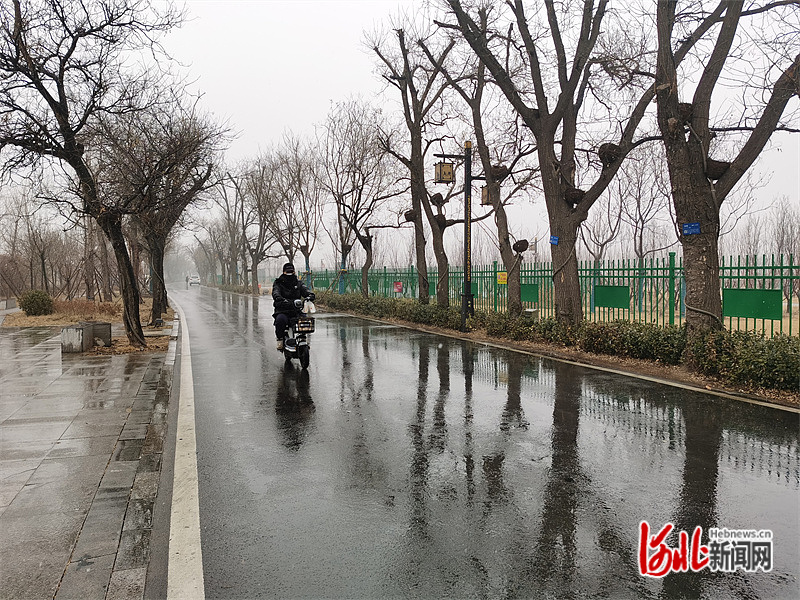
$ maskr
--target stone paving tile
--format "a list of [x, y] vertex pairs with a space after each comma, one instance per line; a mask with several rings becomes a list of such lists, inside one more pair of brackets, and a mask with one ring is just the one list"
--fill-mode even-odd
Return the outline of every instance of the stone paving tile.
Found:
[[154, 500], [156, 496], [160, 477], [160, 473], [156, 472], [140, 472], [136, 476], [133, 488], [131, 491], [131, 500], [144, 499]]
[[147, 566], [150, 555], [150, 546], [151, 530], [136, 529], [122, 532], [116, 562], [114, 566], [114, 570], [121, 570], [137, 568]]
[[0, 507], [5, 507], [9, 505], [20, 491], [24, 488], [27, 483], [40, 463], [40, 460], [4, 460], [0, 462]]
[[47, 454], [53, 447], [55, 441], [26, 442], [22, 447], [16, 442], [7, 442], [0, 437], [0, 456], [7, 460], [19, 460], [34, 459], [43, 460]]
[[135, 439], [133, 440], [120, 440], [118, 441], [111, 458], [112, 461], [138, 461], [142, 452], [142, 448], [145, 442], [143, 439]]
[[87, 513], [97, 490], [103, 470], [107, 462], [107, 456], [86, 456], [82, 457], [50, 459], [44, 460], [31, 476], [7, 508], [6, 515], [58, 513], [70, 512], [83, 514]]
[[4, 600], [39, 599], [53, 598], [68, 556], [40, 551], [32, 544], [30, 548], [19, 548], [6, 562], [4, 553], [0, 550], [0, 558], [6, 565], [11, 564], [13, 569], [5, 567], [0, 572], [0, 595]]
[[61, 437], [63, 439], [112, 436], [118, 437], [123, 427], [121, 423], [117, 424], [113, 423], [99, 423], [76, 420], [67, 429]]
[[148, 424], [126, 424], [119, 436], [119, 440], [127, 440], [140, 439], [144, 440], [147, 434]]
[[149, 453], [143, 452], [140, 457], [139, 466], [137, 473], [154, 472], [158, 472], [161, 470], [162, 460], [162, 453]]
[[128, 509], [126, 513], [123, 527], [123, 531], [138, 529], [152, 529], [153, 517], [153, 511], [154, 501], [150, 499], [132, 499], [128, 504]]
[[116, 570], [113, 573], [107, 595], [105, 600], [140, 600], [144, 598], [145, 585], [147, 569], [144, 567], [132, 569]]
[[114, 554], [84, 559], [69, 564], [60, 585], [55, 597], [56, 600], [76, 600], [101, 599], [105, 597], [108, 590], [115, 558]]
[[127, 508], [127, 498], [112, 503], [93, 503], [80, 532], [73, 554], [73, 560], [92, 558], [116, 553], [119, 545], [120, 534]]
[[64, 418], [68, 416], [74, 418], [77, 413], [83, 408], [83, 403], [81, 399], [52, 398], [46, 398], [39, 395], [29, 400], [15, 412], [8, 422], [13, 423], [24, 419], [50, 417], [51, 418]]
[[148, 425], [148, 429], [144, 444], [143, 451], [150, 453], [159, 453], [163, 451], [163, 443], [165, 439], [167, 427], [166, 424], [152, 424]]
[[15, 414], [15, 413], [26, 405], [28, 401], [24, 396], [15, 395], [13, 398], [9, 395], [2, 400], [4, 401], [0, 405], [0, 426], [7, 419]]
[[87, 416], [95, 413], [91, 411], [100, 410], [114, 409], [118, 408], [123, 410], [129, 405], [125, 399], [116, 399], [95, 395], [87, 397], [83, 402], [83, 408], [86, 412]]
[[108, 468], [105, 472], [101, 481], [98, 493], [108, 489], [117, 488], [122, 488], [130, 490], [134, 482], [138, 465], [138, 461], [118, 461], [110, 463]]
[[62, 435], [70, 426], [74, 417], [59, 418], [34, 422], [29, 422], [27, 419], [20, 422], [14, 422], [13, 419], [7, 419], [0, 427], [0, 435], [4, 444], [19, 445], [29, 442], [49, 441], [54, 442], [59, 439]]
[[47, 458], [74, 457], [98, 455], [108, 456], [114, 449], [117, 439], [113, 436], [96, 436], [98, 437], [82, 438], [64, 439], [57, 441], [47, 455]]
[[33, 519], [28, 515], [9, 516], [7, 508], [2, 517], [2, 525], [0, 531], [0, 589], [3, 598], [15, 599], [20, 598], [52, 598], [64, 569], [69, 559], [70, 553], [84, 519], [84, 515], [71, 513], [51, 513], [39, 514]]
[[40, 463], [42, 461], [34, 460], [0, 460], [0, 483], [7, 478], [11, 478], [19, 476], [21, 474], [27, 474], [27, 479], [31, 476]]

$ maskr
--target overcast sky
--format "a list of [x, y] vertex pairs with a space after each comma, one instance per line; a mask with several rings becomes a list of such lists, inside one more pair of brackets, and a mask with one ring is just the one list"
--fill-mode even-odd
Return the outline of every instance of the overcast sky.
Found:
[[416, 0], [253, 0], [247, 1], [195, 0], [186, 2], [189, 20], [181, 29], [170, 34], [165, 45], [180, 62], [189, 66], [189, 71], [204, 95], [203, 106], [218, 115], [229, 119], [231, 125], [241, 136], [232, 144], [229, 156], [232, 160], [251, 156], [280, 138], [287, 129], [300, 134], [313, 132], [313, 126], [325, 119], [331, 104], [357, 94], [370, 97], [384, 87], [374, 74], [375, 61], [363, 45], [364, 31], [373, 31], [386, 25], [390, 16], [419, 5]]
[[[300, 134], [312, 134], [314, 125], [324, 120], [332, 103], [356, 94], [370, 97], [382, 89], [382, 82], [374, 76], [375, 60], [363, 45], [364, 32], [387, 27], [390, 17], [400, 10], [413, 11], [421, 6], [421, 0], [189, 0], [186, 5], [189, 20], [181, 29], [171, 33], [165, 41], [166, 48], [184, 65], [204, 95], [202, 104], [206, 109], [227, 120], [240, 137], [232, 143], [228, 156], [231, 162], [254, 155], [275, 143], [287, 129]], [[800, 205], [800, 135], [776, 134], [771, 148], [756, 168], [768, 182], [758, 193], [764, 203], [784, 193]]]

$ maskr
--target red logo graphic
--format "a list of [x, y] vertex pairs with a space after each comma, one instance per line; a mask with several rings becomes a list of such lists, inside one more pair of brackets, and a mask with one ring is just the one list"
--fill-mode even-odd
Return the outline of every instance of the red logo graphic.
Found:
[[691, 544], [687, 532], [681, 531], [678, 535], [678, 548], [669, 547], [665, 542], [666, 538], [674, 528], [674, 523], [666, 523], [661, 530], [651, 536], [649, 523], [641, 520], [640, 527], [638, 566], [641, 575], [657, 578], [663, 577], [671, 572], [699, 571], [709, 565], [709, 548], [701, 543], [702, 533], [702, 527], [696, 527], [691, 537]]

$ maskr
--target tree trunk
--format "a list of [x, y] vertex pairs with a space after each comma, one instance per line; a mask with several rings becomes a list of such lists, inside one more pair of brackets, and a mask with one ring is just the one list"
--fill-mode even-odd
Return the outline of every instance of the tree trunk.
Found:
[[[101, 266], [100, 264], [102, 287], [102, 294], [105, 302], [113, 302], [113, 289], [111, 277], [111, 272], [106, 238], [99, 232], [95, 231], [98, 235], [98, 243], [100, 250]], [[91, 275], [94, 279], [94, 274]]]
[[424, 157], [422, 153], [422, 147], [421, 132], [412, 132], [411, 140], [412, 144], [410, 173], [411, 181], [412, 209], [414, 213], [415, 245], [418, 274], [418, 299], [421, 304], [429, 304], [429, 284], [426, 253], [426, 243], [424, 235], [423, 214], [423, 202], [427, 194], [424, 179]]
[[583, 317], [576, 251], [577, 231], [581, 220], [572, 205], [566, 198], [567, 187], [557, 167], [558, 163], [555, 157], [547, 151], [548, 144], [540, 142], [539, 159], [541, 165], [551, 165], [548, 169], [542, 168], [542, 179], [550, 227], [550, 233], [555, 239], [551, 240], [551, 259], [553, 264], [554, 302], [555, 317], [559, 322], [572, 326], [578, 325], [582, 321]]
[[569, 234], [569, 224], [565, 223], [560, 227], [554, 226], [551, 220], [551, 233], [559, 238], [558, 244], [551, 245], [551, 255], [553, 263], [554, 300], [555, 317], [558, 321], [565, 324], [574, 326], [579, 324], [583, 318], [577, 260], [575, 250], [576, 236], [574, 230]]
[[[443, 242], [444, 229], [439, 227], [438, 223], [431, 219], [430, 226], [432, 236], [434, 253], [437, 264], [436, 299], [437, 305], [441, 307], [449, 307], [449, 262]], [[430, 212], [429, 219], [433, 214], [431, 210], [427, 207], [425, 208]]]
[[43, 250], [38, 252], [39, 256], [40, 267], [42, 272], [42, 276], [44, 291], [49, 295], [51, 294], [50, 287], [48, 279], [45, 253]]
[[139, 310], [140, 296], [136, 276], [127, 249], [122, 229], [121, 219], [120, 215], [113, 215], [105, 213], [98, 218], [98, 224], [111, 242], [116, 259], [121, 280], [121, 293], [123, 301], [123, 320], [127, 337], [131, 346], [146, 347], [146, 341], [141, 327]]
[[[142, 283], [141, 264], [141, 247], [133, 236], [129, 236], [128, 240], [130, 248], [130, 253], [128, 254], [129, 260], [132, 266], [134, 279], [137, 284], [137, 290], [139, 290]], [[117, 253], [116, 247], [114, 248], [115, 256]], [[125, 243], [125, 239], [123, 236], [123, 243]], [[113, 239], [112, 241], [112, 247], [113, 245]]]
[[[702, 149], [686, 142], [681, 126], [677, 129], [666, 124], [665, 144], [676, 218], [679, 228], [686, 224], [697, 224], [692, 227], [699, 227], [700, 233], [684, 233], [679, 230], [679, 239], [682, 245], [687, 292], [685, 301], [687, 334], [690, 340], [704, 331], [722, 328], [721, 283], [719, 273], [718, 240], [719, 234], [719, 209], [714, 196], [713, 185], [706, 177], [703, 166]], [[691, 358], [687, 355], [688, 361], [691, 365]]]
[[259, 264], [256, 260], [255, 256], [251, 253], [251, 275], [252, 295], [259, 296], [260, 294], [259, 284], [258, 277], [258, 264]]
[[311, 271], [310, 262], [310, 252], [306, 249], [309, 247], [305, 245], [306, 251], [301, 251], [304, 258], [305, 267], [306, 275], [306, 281], [305, 283], [307, 288], [312, 289], [313, 283], [313, 279]]
[[365, 299], [369, 297], [369, 286], [368, 273], [373, 263], [373, 258], [372, 237], [370, 236], [366, 237], [358, 234], [358, 239], [365, 251], [365, 260], [361, 270], [362, 290], [362, 295]]
[[94, 242], [94, 230], [93, 223], [94, 219], [88, 215], [84, 216], [85, 225], [84, 250], [84, 276], [86, 287], [86, 298], [91, 301], [94, 300], [94, 281], [95, 277]]
[[151, 261], [152, 275], [152, 308], [150, 326], [154, 325], [156, 320], [161, 318], [162, 314], [166, 312], [168, 305], [168, 299], [164, 281], [164, 269], [163, 265], [165, 250], [164, 251], [166, 241], [157, 237], [148, 237], [147, 239]]
[[495, 206], [495, 219], [498, 232], [500, 255], [507, 274], [507, 293], [508, 313], [512, 316], [522, 315], [521, 288], [521, 268], [522, 256], [515, 255], [511, 246], [507, 215], [499, 197], [499, 190], [497, 190], [497, 198], [492, 198]]

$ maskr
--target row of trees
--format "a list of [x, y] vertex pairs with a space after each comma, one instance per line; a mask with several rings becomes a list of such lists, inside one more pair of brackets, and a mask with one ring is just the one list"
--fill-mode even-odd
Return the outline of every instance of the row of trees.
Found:
[[[145, 346], [139, 313], [140, 293], [137, 275], [140, 247], [147, 250], [152, 276], [154, 320], [167, 309], [163, 275], [163, 258], [167, 241], [187, 205], [212, 185], [212, 166], [225, 142], [226, 128], [205, 117], [181, 90], [179, 82], [163, 66], [169, 61], [132, 64], [131, 57], [144, 62], [146, 56], [165, 58], [158, 44], [159, 36], [179, 24], [184, 16], [170, 4], [152, 4], [144, 0], [15, 0], [0, 7], [0, 113], [0, 149], [5, 177], [25, 178], [41, 204], [57, 207], [72, 225], [83, 224], [85, 245], [83, 255], [86, 297], [95, 296], [95, 226], [103, 233], [116, 260], [116, 276], [124, 303], [123, 320], [130, 343]], [[106, 292], [111, 286], [110, 277], [103, 277]], [[100, 241], [101, 256], [107, 242]], [[40, 182], [53, 182], [47, 189]]]
[[[724, 207], [776, 129], [791, 129], [797, 106], [786, 112], [800, 85], [796, 22], [800, 5], [796, 0], [724, 1], [709, 8], [693, 2], [642, 3], [611, 11], [606, 0], [569, 3], [512, 1], [502, 4], [440, 0], [434, 13], [394, 22], [390, 31], [366, 39], [395, 111], [381, 111], [358, 99], [336, 105], [312, 143], [290, 135], [275, 149], [228, 169], [218, 157], [226, 135], [225, 128], [202, 117], [182, 93], [167, 94], [165, 82], [175, 83], [164, 71], [145, 64], [134, 73], [125, 63], [133, 50], [158, 55], [158, 36], [178, 24], [183, 16], [168, 5], [157, 9], [144, 0], [15, 0], [3, 12], [0, 144], [6, 172], [63, 167], [67, 192], [38, 196], [59, 205], [76, 221], [85, 214], [104, 232], [116, 257], [131, 342], [144, 343], [138, 323], [138, 290], [124, 230], [135, 231], [150, 258], [163, 295], [163, 246], [188, 205], [209, 193], [223, 219], [196, 218], [197, 255], [208, 266], [219, 264], [227, 281], [248, 273], [255, 291], [258, 264], [269, 257], [303, 255], [306, 264], [323, 233], [330, 239], [343, 266], [357, 244], [364, 254], [364, 274], [373, 261], [375, 232], [380, 228], [411, 228], [419, 280], [419, 302], [428, 303], [428, 250], [437, 264], [436, 302], [449, 303], [446, 229], [458, 224], [458, 185], [433, 189], [430, 178], [434, 152], [458, 152], [464, 139], [475, 140], [476, 171], [485, 181], [485, 208], [476, 220], [493, 220], [499, 255], [508, 274], [510, 309], [519, 313], [519, 265], [528, 242], [513, 235], [524, 228], [509, 218], [509, 204], [535, 194], [543, 198], [549, 220], [557, 318], [572, 324], [583, 319], [577, 273], [577, 240], [596, 249], [608, 244], [589, 224], [603, 217], [615, 227], [614, 197], [625, 197], [618, 209], [639, 233], [654, 216], [653, 197], [668, 197], [686, 267], [689, 334], [722, 326], [717, 255]], [[637, 252], [644, 252], [644, 236], [637, 241]]]
[[[602, 198], [609, 207], [614, 196], [625, 198], [617, 213], [604, 211], [612, 229], [624, 217], [637, 233], [636, 253], [644, 256], [646, 226], [655, 216], [659, 196], [668, 199], [686, 267], [689, 333], [722, 326], [718, 255], [723, 216], [732, 196], [776, 129], [793, 131], [797, 105], [788, 108], [800, 85], [796, 22], [800, 6], [795, 1], [720, 2], [710, 7], [691, 2], [644, 3], [610, 11], [607, 0], [564, 3], [525, 4], [520, 0], [499, 4], [446, 0], [439, 3], [440, 16], [425, 15], [426, 23], [396, 22], [390, 32], [367, 39], [379, 72], [397, 101], [396, 120], [390, 114], [377, 124], [378, 149], [395, 159], [410, 196], [410, 207], [402, 217], [413, 227], [420, 302], [428, 303], [427, 251], [431, 248], [437, 267], [436, 297], [438, 304], [448, 304], [448, 261], [443, 232], [461, 220], [448, 217], [442, 208], [459, 193], [455, 188], [435, 192], [430, 183], [431, 156], [436, 149], [454, 152], [460, 139], [473, 139], [491, 211], [496, 226], [499, 254], [509, 275], [510, 310], [519, 311], [519, 263], [522, 257], [507, 218], [507, 205], [514, 195], [534, 190], [544, 198], [548, 216], [558, 319], [573, 324], [583, 319], [577, 271], [577, 243], [582, 236], [587, 247], [602, 248], [606, 241], [585, 224], [592, 208]], [[353, 193], [357, 168], [343, 145], [330, 154], [330, 134], [321, 169], [336, 173], [337, 181], [321, 175], [325, 195], [344, 207], [346, 194]], [[370, 237], [339, 209], [336, 220], [340, 252], [344, 258], [356, 240], [369, 249]], [[341, 114], [331, 117], [326, 132], [336, 132]], [[386, 184], [373, 198], [396, 193]]]

